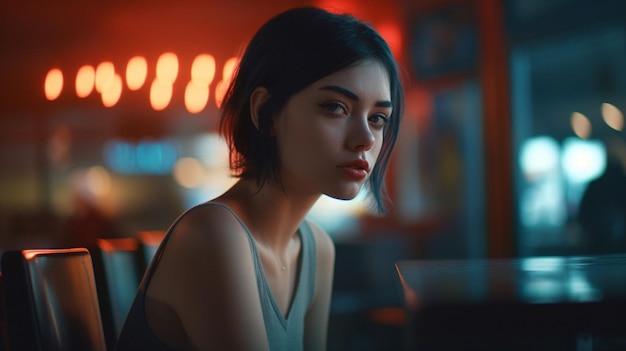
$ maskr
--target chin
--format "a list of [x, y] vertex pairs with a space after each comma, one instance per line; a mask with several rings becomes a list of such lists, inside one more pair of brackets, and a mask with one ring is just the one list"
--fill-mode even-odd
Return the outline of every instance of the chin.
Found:
[[353, 191], [352, 190], [348, 191], [342, 191], [325, 193], [325, 196], [326, 195], [332, 198], [340, 200], [351, 200], [355, 198], [359, 193], [360, 192], [360, 188]]

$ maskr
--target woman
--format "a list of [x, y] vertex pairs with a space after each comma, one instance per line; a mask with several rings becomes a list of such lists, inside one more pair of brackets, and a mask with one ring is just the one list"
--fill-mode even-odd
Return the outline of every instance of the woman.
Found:
[[383, 212], [383, 180], [389, 157], [396, 139], [402, 112], [403, 94], [394, 59], [386, 43], [372, 28], [350, 16], [332, 14], [316, 8], [298, 8], [278, 15], [263, 26], [248, 45], [222, 107], [221, 131], [231, 147], [231, 166], [239, 181], [217, 198], [186, 211], [171, 227], [143, 280], [118, 342], [117, 350], [325, 350], [333, 271], [334, 247], [330, 238], [322, 229], [304, 217], [322, 194], [341, 199], [353, 199], [367, 181], [379, 210]]

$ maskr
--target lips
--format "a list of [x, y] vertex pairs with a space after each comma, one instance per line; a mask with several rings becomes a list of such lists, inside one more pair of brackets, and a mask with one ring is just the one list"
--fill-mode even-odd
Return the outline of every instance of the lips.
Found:
[[337, 168], [341, 169], [347, 176], [355, 180], [361, 180], [368, 176], [369, 170], [369, 165], [367, 161], [359, 159], [354, 160], [337, 165]]
[[339, 164], [337, 167], [342, 168], [351, 168], [364, 170], [369, 173], [369, 165], [367, 161], [365, 160], [360, 159], [356, 159], [351, 161]]

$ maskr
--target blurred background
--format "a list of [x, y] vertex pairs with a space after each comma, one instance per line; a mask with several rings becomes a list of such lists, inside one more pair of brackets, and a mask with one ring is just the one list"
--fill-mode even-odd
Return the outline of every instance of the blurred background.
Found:
[[407, 99], [407, 110], [387, 181], [392, 204], [389, 216], [378, 217], [370, 211], [366, 193], [347, 203], [322, 197], [310, 216], [328, 230], [337, 245], [337, 266], [330, 348], [374, 350], [379, 339], [392, 340], [405, 321], [397, 309], [402, 303], [393, 262], [399, 259], [445, 259], [577, 255], [626, 251], [626, 183], [623, 169], [626, 158], [623, 110], [626, 106], [626, 2], [618, 0], [388, 0], [302, 0], [232, 1], [196, 0], [4, 1], [0, 8], [0, 250], [35, 247], [92, 246], [97, 239], [132, 237], [141, 231], [163, 231], [185, 209], [220, 194], [233, 182], [228, 172], [228, 152], [216, 132], [220, 99], [243, 47], [259, 26], [278, 12], [294, 6], [315, 5], [339, 12], [349, 12], [372, 24], [388, 40], [403, 70]]

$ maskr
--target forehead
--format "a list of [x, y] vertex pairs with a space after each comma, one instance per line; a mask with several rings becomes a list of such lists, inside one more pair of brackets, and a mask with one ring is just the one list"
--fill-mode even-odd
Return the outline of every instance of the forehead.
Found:
[[319, 90], [327, 86], [339, 86], [350, 90], [362, 99], [372, 99], [378, 101], [389, 101], [391, 98], [389, 74], [386, 69], [380, 62], [373, 60], [367, 60], [340, 70], [322, 78], [309, 86], [306, 90]]

